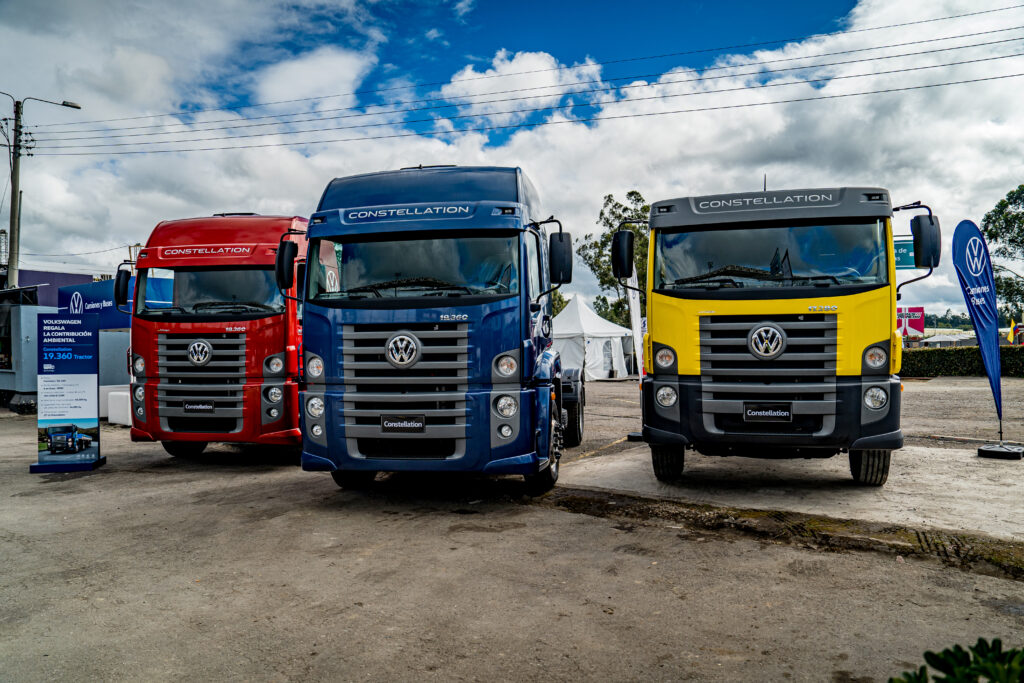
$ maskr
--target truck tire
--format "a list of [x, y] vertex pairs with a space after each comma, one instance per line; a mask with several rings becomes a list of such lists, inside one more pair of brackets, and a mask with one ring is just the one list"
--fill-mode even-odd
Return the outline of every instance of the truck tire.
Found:
[[563, 432], [561, 422], [555, 419], [554, 409], [549, 417], [549, 465], [542, 470], [534, 474], [525, 476], [526, 491], [528, 496], [535, 497], [543, 495], [552, 489], [558, 480]]
[[375, 480], [377, 473], [376, 471], [355, 470], [334, 470], [331, 474], [336, 484], [341, 488], [351, 490], [365, 490], [369, 488]]
[[564, 427], [563, 433], [564, 437], [564, 446], [570, 448], [579, 446], [582, 442], [584, 429], [584, 414], [580, 403], [568, 404], [566, 409], [567, 417]]
[[883, 486], [887, 480], [890, 467], [891, 455], [891, 450], [872, 449], [868, 450], [851, 450], [849, 454], [850, 470], [855, 481], [860, 484], [870, 486]]
[[684, 469], [685, 459], [685, 451], [679, 447], [651, 444], [652, 463], [655, 476], [661, 482], [674, 482], [681, 478]]
[[162, 441], [161, 444], [166, 452], [173, 457], [195, 457], [201, 454], [207, 446], [207, 442], [183, 442], [185, 441], [174, 442]]

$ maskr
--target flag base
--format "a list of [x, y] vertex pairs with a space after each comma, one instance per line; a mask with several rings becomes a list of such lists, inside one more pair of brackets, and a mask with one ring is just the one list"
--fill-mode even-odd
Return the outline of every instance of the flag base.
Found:
[[1021, 460], [1024, 456], [1024, 447], [1020, 446], [1003, 444], [989, 444], [978, 448], [978, 457], [990, 458], [1008, 460]]

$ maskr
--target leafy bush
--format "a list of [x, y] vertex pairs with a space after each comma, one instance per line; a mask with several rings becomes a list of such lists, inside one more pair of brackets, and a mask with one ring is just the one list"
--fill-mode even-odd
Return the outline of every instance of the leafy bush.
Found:
[[1000, 639], [994, 639], [990, 644], [980, 637], [976, 645], [969, 647], [969, 652], [964, 650], [960, 645], [955, 645], [952, 649], [948, 648], [937, 654], [930, 651], [923, 653], [926, 663], [939, 673], [929, 678], [928, 666], [922, 666], [916, 671], [904, 672], [899, 678], [890, 678], [888, 683], [929, 683], [929, 680], [942, 683], [976, 683], [980, 681], [989, 681], [993, 683], [1018, 683], [1024, 679], [1024, 649], [1012, 649], [1003, 651]]
[[[984, 376], [985, 374], [978, 347], [947, 347], [935, 348], [904, 349], [900, 375], [907, 377], [965, 376]], [[1002, 346], [1000, 350], [1002, 375], [1012, 377], [1024, 377], [1024, 346]]]

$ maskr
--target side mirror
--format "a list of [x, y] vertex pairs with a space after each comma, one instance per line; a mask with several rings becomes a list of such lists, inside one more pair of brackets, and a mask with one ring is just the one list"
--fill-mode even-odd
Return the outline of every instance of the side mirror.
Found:
[[129, 287], [131, 275], [129, 271], [121, 269], [117, 271], [114, 284], [114, 298], [115, 306], [122, 307], [127, 305], [129, 297]]
[[553, 285], [569, 284], [572, 280], [573, 257], [571, 237], [568, 233], [551, 233], [549, 240], [549, 270], [550, 280]]
[[295, 242], [287, 241], [281, 241], [278, 247], [275, 266], [275, 273], [277, 285], [279, 289], [284, 290], [290, 289], [294, 283], [295, 277], [295, 269], [294, 265], [298, 250], [298, 246]]
[[938, 217], [933, 215], [916, 215], [911, 220], [911, 228], [913, 239], [915, 268], [935, 268], [939, 266], [941, 254], [941, 232]]
[[613, 276], [617, 279], [629, 278], [632, 274], [634, 267], [634, 244], [635, 236], [633, 232], [629, 230], [620, 230], [613, 235], [612, 246], [612, 256], [611, 254]]

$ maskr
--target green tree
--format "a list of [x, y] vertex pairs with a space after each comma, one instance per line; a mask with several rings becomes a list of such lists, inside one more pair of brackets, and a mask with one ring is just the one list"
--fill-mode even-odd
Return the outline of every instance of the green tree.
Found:
[[[637, 221], [624, 227], [635, 234], [634, 253], [640, 289], [645, 291], [646, 284], [649, 237], [648, 220], [650, 207], [640, 192], [633, 190], [626, 193], [624, 204], [616, 200], [612, 194], [606, 195], [596, 223], [602, 230], [598, 233], [589, 233], [585, 235], [577, 248], [578, 256], [597, 278], [600, 289], [609, 296], [598, 296], [595, 300], [595, 311], [604, 318], [626, 327], [630, 325], [628, 303], [625, 290], [613, 276], [611, 267], [610, 254], [612, 237], [623, 221]], [[641, 293], [641, 307], [645, 306], [645, 296]]]
[[[997, 203], [995, 207], [985, 215], [982, 221], [981, 228], [989, 244], [994, 247], [991, 253], [997, 257], [1024, 264], [1024, 184], [1022, 184]], [[1021, 272], [1021, 268], [1012, 269], [993, 263], [996, 276], [997, 295], [1002, 303], [1001, 314], [1019, 319], [1024, 307], [1024, 277], [1019, 276], [1015, 271]]]
[[559, 290], [555, 290], [551, 293], [552, 307], [552, 317], [556, 316], [564, 309], [568, 302]]

